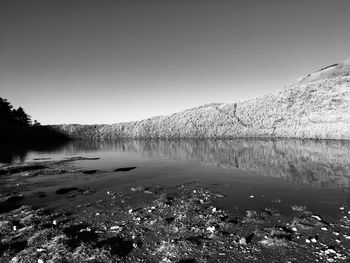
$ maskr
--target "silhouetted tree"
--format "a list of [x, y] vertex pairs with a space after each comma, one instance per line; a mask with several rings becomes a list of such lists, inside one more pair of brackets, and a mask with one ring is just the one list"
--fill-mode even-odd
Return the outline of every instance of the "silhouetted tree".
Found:
[[7, 100], [0, 97], [0, 123], [3, 124], [13, 124], [14, 120], [12, 114], [12, 106]]
[[[8, 125], [12, 125], [27, 126], [25, 127], [31, 126], [32, 122], [31, 121], [31, 117], [27, 114], [25, 112], [21, 106], [17, 109], [13, 109], [13, 107], [10, 102], [7, 101], [7, 100], [0, 97], [0, 124]], [[40, 125], [37, 121], [35, 125], [40, 126]]]
[[22, 107], [20, 107], [17, 109], [12, 111], [13, 116], [15, 121], [18, 125], [25, 126], [31, 126], [31, 117], [25, 113], [25, 112]]
[[35, 121], [34, 119], [33, 126], [37, 127], [42, 125], [36, 120]]

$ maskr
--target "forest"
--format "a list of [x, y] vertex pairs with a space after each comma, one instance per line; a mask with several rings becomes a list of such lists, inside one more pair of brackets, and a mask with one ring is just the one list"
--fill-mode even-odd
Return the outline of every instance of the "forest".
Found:
[[68, 138], [67, 136], [47, 126], [43, 126], [36, 120], [32, 121], [31, 116], [26, 113], [22, 107], [14, 108], [10, 102], [6, 99], [0, 97], [0, 142], [3, 144], [9, 144], [13, 145], [18, 143], [23, 144], [54, 142], [58, 141], [67, 140]]
[[3, 125], [16, 125], [25, 127], [36, 126], [40, 126], [40, 123], [36, 121], [37, 120], [32, 121], [30, 116], [26, 113], [22, 107], [18, 107], [17, 109], [13, 108], [13, 107], [10, 102], [9, 102], [5, 99], [0, 97], [0, 124]]

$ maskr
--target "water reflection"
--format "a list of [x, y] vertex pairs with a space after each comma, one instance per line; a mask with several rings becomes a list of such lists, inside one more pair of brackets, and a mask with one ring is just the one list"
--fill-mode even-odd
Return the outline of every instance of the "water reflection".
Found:
[[[290, 140], [248, 139], [236, 139], [232, 140], [130, 140], [108, 141], [74, 141], [62, 146], [39, 150], [43, 151], [64, 154], [82, 154], [86, 152], [120, 152], [137, 154], [149, 158], [168, 159], [181, 161], [188, 160], [200, 164], [221, 166], [227, 168], [237, 168], [249, 171], [253, 171], [263, 175], [283, 178], [289, 181], [308, 184], [324, 188], [337, 188], [350, 187], [350, 142], [336, 141]], [[22, 150], [11, 155], [8, 159], [25, 159], [26, 152]]]
[[40, 144], [36, 143], [18, 144], [2, 144], [0, 150], [0, 163], [5, 163], [24, 162], [29, 152], [33, 151], [38, 152], [47, 152], [47, 153], [60, 151], [64, 151], [64, 147], [69, 145], [63, 142], [53, 142], [51, 143], [44, 143]]
[[221, 166], [227, 168], [237, 168], [249, 171], [253, 171], [263, 175], [283, 178], [289, 181], [300, 183], [304, 183], [324, 188], [337, 188], [350, 186], [350, 143], [342, 141], [287, 140], [249, 139], [237, 139], [233, 140], [128, 140], [93, 142], [74, 142], [67, 145], [64, 150], [71, 153], [78, 152], [112, 151], [139, 154], [149, 158], [163, 158], [181, 161], [186, 160], [201, 164]]

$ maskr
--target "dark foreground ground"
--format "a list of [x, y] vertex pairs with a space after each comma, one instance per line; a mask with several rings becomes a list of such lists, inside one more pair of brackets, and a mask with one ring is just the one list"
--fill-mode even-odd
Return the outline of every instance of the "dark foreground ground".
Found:
[[[180, 263], [203, 262], [350, 262], [350, 208], [346, 206], [340, 207], [340, 218], [332, 218], [314, 213], [305, 207], [296, 205], [291, 208], [293, 212], [287, 215], [273, 207], [266, 207], [259, 210], [249, 210], [244, 214], [225, 211], [213, 205], [224, 195], [209, 190], [208, 185], [195, 182], [173, 186], [154, 187], [138, 185], [118, 192], [107, 191], [101, 199], [79, 205], [70, 213], [59, 210], [35, 209], [29, 206], [15, 206], [24, 196], [2, 194], [0, 206], [0, 250], [1, 262], [176, 262]], [[96, 170], [84, 171], [63, 170], [62, 165], [72, 160], [62, 161], [45, 161], [22, 165], [9, 165], [0, 167], [0, 176], [33, 176], [37, 173], [49, 173], [71, 172], [96, 173]], [[94, 189], [60, 188], [55, 193], [71, 198], [76, 194], [94, 196]], [[116, 169], [115, 172], [126, 171], [134, 167]]]

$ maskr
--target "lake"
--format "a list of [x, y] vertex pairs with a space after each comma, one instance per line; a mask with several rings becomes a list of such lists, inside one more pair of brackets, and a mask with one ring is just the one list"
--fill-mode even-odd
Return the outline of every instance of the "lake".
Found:
[[[72, 209], [80, 204], [99, 199], [109, 191], [116, 191], [137, 186], [165, 186], [195, 182], [205, 183], [210, 190], [224, 196], [216, 200], [217, 206], [236, 213], [243, 213], [247, 210], [273, 206], [287, 214], [291, 212], [291, 206], [296, 205], [304, 206], [313, 211], [333, 217], [339, 215], [341, 206], [350, 206], [350, 142], [333, 141], [262, 139], [201, 140], [153, 140], [84, 141], [74, 141], [61, 145], [45, 145], [25, 147], [2, 147], [0, 154], [0, 162], [5, 163], [53, 161], [78, 156], [100, 159], [96, 160], [80, 160], [69, 163], [69, 167], [82, 170], [98, 170], [94, 174], [74, 173], [62, 173], [25, 177], [1, 177], [0, 186], [2, 194], [10, 191], [20, 193], [25, 196], [23, 203], [41, 207]], [[69, 198], [64, 195], [58, 195], [54, 192], [63, 187], [88, 187], [97, 192], [92, 195]], [[113, 170], [124, 167], [137, 167], [127, 172], [114, 173]], [[45, 193], [46, 198], [39, 197], [38, 193]]]

